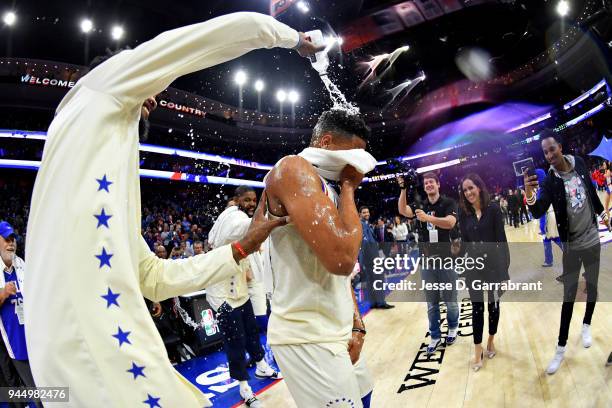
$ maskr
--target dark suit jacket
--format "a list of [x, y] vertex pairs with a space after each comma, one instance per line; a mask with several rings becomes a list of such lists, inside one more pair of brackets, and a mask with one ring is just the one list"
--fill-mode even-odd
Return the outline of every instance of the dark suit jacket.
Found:
[[508, 271], [510, 263], [510, 254], [504, 227], [503, 216], [499, 204], [492, 202], [482, 211], [482, 215], [479, 221], [474, 213], [467, 213], [462, 210], [459, 211], [459, 221], [462, 243], [462, 251], [467, 251], [469, 256], [473, 258], [483, 256], [485, 267], [482, 271], [474, 270], [466, 272], [468, 277], [472, 279], [480, 279], [486, 282], [498, 282], [509, 280], [509, 276]]

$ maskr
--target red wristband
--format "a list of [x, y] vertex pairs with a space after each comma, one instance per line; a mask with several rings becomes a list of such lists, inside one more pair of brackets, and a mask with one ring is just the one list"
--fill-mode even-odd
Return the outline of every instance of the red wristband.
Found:
[[236, 241], [231, 244], [239, 253], [244, 260], [245, 257], [246, 259], [248, 255], [246, 252], [242, 247], [238, 241]]

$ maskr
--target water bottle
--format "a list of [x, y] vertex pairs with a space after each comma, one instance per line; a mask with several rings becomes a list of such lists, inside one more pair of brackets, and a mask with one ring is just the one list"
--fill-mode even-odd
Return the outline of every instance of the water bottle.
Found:
[[[323, 49], [322, 51], [318, 52], [313, 56], [308, 57], [312, 66], [319, 74], [321, 76], [327, 75], [327, 70], [329, 66], [329, 59], [327, 50]], [[316, 46], [325, 46], [326, 44], [325, 39], [321, 31], [322, 30], [313, 30], [305, 33], [307, 38]]]

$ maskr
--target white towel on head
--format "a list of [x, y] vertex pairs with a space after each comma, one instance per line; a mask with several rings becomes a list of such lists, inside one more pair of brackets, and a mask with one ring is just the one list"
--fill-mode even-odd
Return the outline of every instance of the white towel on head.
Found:
[[338, 150], [330, 150], [312, 147], [308, 147], [298, 154], [298, 155], [306, 160], [314, 166], [322, 178], [338, 182], [340, 174], [346, 165], [350, 165], [364, 175], [374, 169], [377, 163], [376, 159], [369, 153], [362, 149]]

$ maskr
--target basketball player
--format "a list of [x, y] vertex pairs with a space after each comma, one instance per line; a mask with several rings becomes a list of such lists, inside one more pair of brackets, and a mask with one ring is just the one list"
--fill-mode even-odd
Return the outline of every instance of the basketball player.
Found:
[[[70, 386], [69, 406], [139, 407], [195, 407], [210, 406], [208, 399], [193, 385], [175, 371], [168, 360], [164, 345], [149, 315], [143, 297], [156, 301], [201, 289], [239, 273], [238, 261], [257, 249], [275, 225], [263, 219], [263, 207], [256, 212], [249, 231], [243, 240], [188, 259], [172, 261], [159, 259], [152, 254], [141, 236], [141, 206], [139, 182], [139, 119], [147, 117], [156, 104], [153, 97], [169, 86], [176, 78], [232, 59], [258, 48], [293, 47], [302, 55], [309, 55], [319, 50], [301, 34], [269, 16], [252, 13], [236, 13], [166, 32], [132, 50], [123, 51], [99, 65], [78, 81], [61, 102], [49, 130], [42, 161], [33, 192], [26, 246], [29, 271], [24, 284], [26, 341], [36, 386]], [[70, 257], [59, 256], [69, 248]]]
[[[273, 277], [273, 290], [268, 335], [268, 340], [290, 391], [298, 407], [324, 407], [339, 403], [354, 407], [368, 406], [372, 385], [363, 359], [359, 358], [364, 336], [366, 332], [355, 301], [349, 277], [354, 268], [362, 238], [361, 226], [354, 199], [355, 190], [362, 181], [363, 174], [356, 170], [365, 160], [358, 157], [368, 155], [374, 163], [365, 172], [374, 168], [375, 161], [365, 150], [369, 129], [360, 117], [341, 110], [332, 110], [322, 114], [313, 132], [310, 148], [296, 156], [288, 156], [280, 160], [266, 178], [266, 190], [268, 198], [270, 219], [289, 216], [292, 224], [280, 228], [270, 236], [270, 254]], [[340, 196], [320, 173], [339, 181]], [[337, 165], [342, 155], [350, 165]]]

